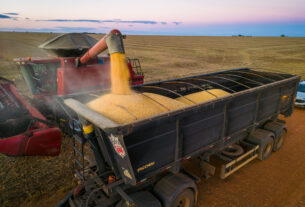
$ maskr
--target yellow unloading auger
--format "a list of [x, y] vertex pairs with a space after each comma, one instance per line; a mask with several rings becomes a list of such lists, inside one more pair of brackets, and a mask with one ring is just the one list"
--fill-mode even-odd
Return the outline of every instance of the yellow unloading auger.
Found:
[[109, 31], [109, 34], [105, 35], [102, 39], [86, 52], [78, 61], [82, 64], [87, 63], [91, 59], [95, 57], [100, 53], [108, 48], [110, 56], [111, 62], [111, 73], [112, 93], [117, 94], [130, 94], [131, 92], [129, 86], [130, 73], [128, 69], [126, 59], [124, 47], [123, 42], [123, 37], [120, 31], [116, 29]]

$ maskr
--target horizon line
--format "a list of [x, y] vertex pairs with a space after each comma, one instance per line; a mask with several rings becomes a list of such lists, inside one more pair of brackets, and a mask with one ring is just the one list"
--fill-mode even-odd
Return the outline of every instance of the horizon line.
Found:
[[[178, 34], [130, 34], [123, 32], [123, 33], [127, 35], [138, 36], [170, 36], [189, 37], [277, 37], [282, 38], [287, 37], [300, 38], [304, 38], [305, 36], [304, 34], [303, 36], [297, 35], [287, 35], [283, 33], [284, 34], [276, 35], [246, 35], [240, 34], [228, 35], [222, 34], [224, 35], [216, 35], [218, 34], [212, 35], [198, 35]], [[53, 34], [58, 34], [75, 33], [92, 34], [105, 35], [108, 33], [98, 32], [55, 32], [49, 31], [51, 32], [43, 31], [20, 31], [4, 30], [0, 30], [0, 32], [17, 33], [43, 33], [48, 34], [46, 33]]]

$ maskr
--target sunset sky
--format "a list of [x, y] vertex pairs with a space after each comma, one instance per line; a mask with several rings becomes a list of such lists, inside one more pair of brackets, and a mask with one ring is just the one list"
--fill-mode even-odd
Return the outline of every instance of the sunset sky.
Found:
[[103, 33], [107, 32], [113, 28], [116, 28], [127, 34], [164, 35], [233, 35], [240, 34], [258, 36], [278, 36], [282, 34], [289, 36], [305, 36], [305, 0], [255, 0], [250, 1], [246, 0], [172, 0], [168, 1], [162, 0], [145, 1], [135, 0], [131, 1], [123, 0], [110, 1], [100, 0], [89, 0], [85, 1], [73, 0], [18, 0], [0, 0], [0, 31], [66, 32], [92, 32]]

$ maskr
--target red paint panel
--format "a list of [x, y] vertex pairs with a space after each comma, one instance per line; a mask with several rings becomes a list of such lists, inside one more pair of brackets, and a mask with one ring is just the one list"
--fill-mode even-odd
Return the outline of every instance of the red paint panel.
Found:
[[23, 135], [20, 135], [4, 139], [0, 140], [0, 153], [13, 156], [19, 156], [24, 154], [25, 144], [28, 137], [22, 134]]
[[88, 65], [80, 67], [75, 67], [74, 62], [75, 58], [66, 58], [62, 60], [62, 67], [57, 70], [57, 77], [58, 81], [57, 86], [59, 96], [60, 95], [64, 95], [83, 91], [87, 91], [106, 88], [110, 88], [111, 83], [110, 78], [110, 58], [104, 58], [104, 64], [98, 64]]
[[34, 155], [47, 156], [56, 156], [60, 153], [61, 145], [61, 136], [62, 138], [61, 131], [57, 128], [48, 128], [50, 129], [38, 130], [37, 130], [33, 132], [33, 136], [29, 137], [25, 145], [24, 154], [25, 155], [36, 156]]
[[48, 128], [46, 129], [41, 129], [30, 132], [31, 133], [22, 134], [12, 137], [0, 140], [0, 153], [13, 156], [21, 156], [25, 155], [30, 156], [56, 156], [60, 153], [61, 145], [61, 136], [62, 138], [61, 131], [57, 128]]

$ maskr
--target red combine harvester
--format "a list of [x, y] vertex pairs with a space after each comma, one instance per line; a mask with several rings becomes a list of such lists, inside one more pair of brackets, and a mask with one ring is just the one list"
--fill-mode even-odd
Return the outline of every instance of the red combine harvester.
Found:
[[[96, 43], [96, 39], [84, 34], [72, 33], [58, 36], [47, 41], [38, 47], [48, 51], [53, 56], [41, 58], [17, 58], [14, 60], [18, 65], [28, 87], [33, 96], [33, 103], [38, 110], [31, 106], [22, 98], [22, 103], [29, 108], [31, 108], [30, 112], [32, 117], [36, 117], [36, 122], [41, 126], [50, 121], [59, 125], [64, 132], [71, 134], [76, 131], [81, 132], [80, 124], [77, 115], [62, 103], [61, 96], [65, 96], [73, 94], [77, 94], [104, 89], [109, 89], [111, 85], [110, 76], [110, 55], [97, 55], [107, 49], [106, 36]], [[35, 147], [29, 152], [24, 153], [16, 149], [20, 146], [23, 146], [26, 139], [25, 134], [29, 131], [21, 130], [17, 138], [3, 139], [0, 143], [0, 153], [4, 153], [10, 155], [56, 155], [60, 152], [50, 154], [48, 150], [40, 146]], [[127, 62], [131, 77], [130, 84], [135, 85], [143, 84], [144, 77], [142, 72], [140, 63], [138, 59], [132, 59], [128, 58]], [[51, 129], [43, 134], [39, 133], [37, 135], [42, 139], [35, 139], [38, 144], [42, 144], [44, 139], [51, 140], [54, 136], [54, 141], [59, 139], [59, 132], [53, 128], [56, 132], [56, 137]], [[122, 39], [108, 41], [112, 43], [123, 45]], [[114, 37], [122, 34], [117, 30], [112, 30], [109, 34], [115, 34]], [[0, 138], [2, 135], [2, 129], [0, 129]], [[23, 118], [22, 113], [17, 115]], [[35, 152], [41, 150], [40, 154]], [[49, 148], [47, 144], [43, 146]], [[60, 142], [58, 147], [60, 150]], [[49, 120], [47, 122], [45, 117]]]

